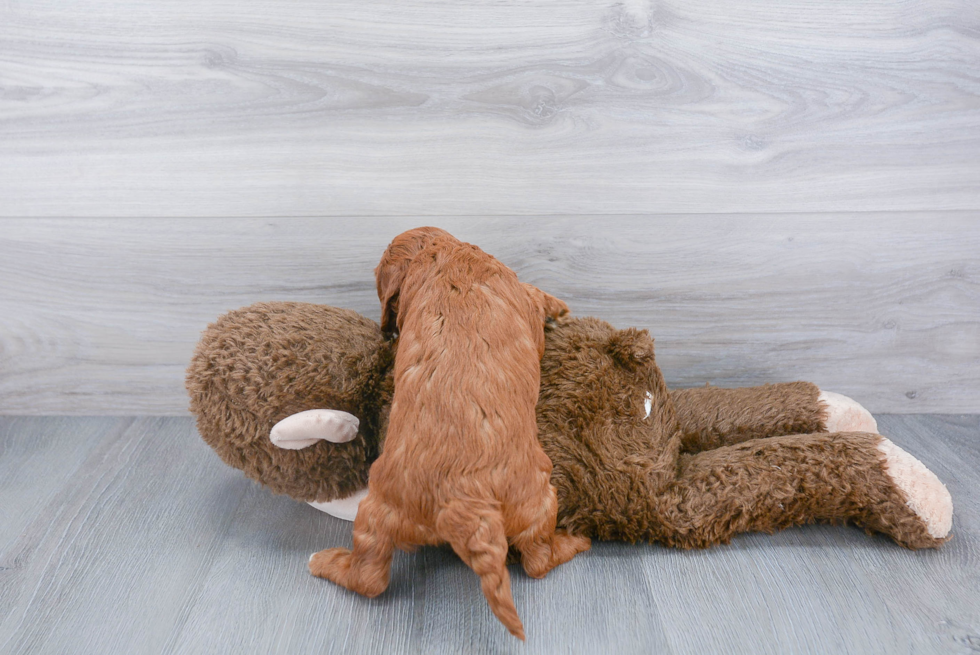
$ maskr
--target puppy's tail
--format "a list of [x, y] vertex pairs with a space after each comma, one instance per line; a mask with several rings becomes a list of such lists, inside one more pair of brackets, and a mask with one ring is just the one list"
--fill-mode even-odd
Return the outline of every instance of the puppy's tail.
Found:
[[456, 553], [481, 579], [482, 590], [493, 613], [515, 637], [525, 641], [524, 630], [512, 598], [509, 575], [506, 566], [508, 547], [503, 521], [499, 508], [487, 503], [467, 501], [454, 501], [440, 512], [436, 525], [440, 537], [450, 543]]

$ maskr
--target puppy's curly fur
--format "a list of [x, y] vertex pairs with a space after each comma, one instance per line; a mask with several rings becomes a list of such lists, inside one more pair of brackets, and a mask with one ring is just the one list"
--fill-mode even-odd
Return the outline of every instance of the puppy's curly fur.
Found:
[[448, 542], [466, 564], [478, 574], [491, 609], [512, 634], [524, 640], [523, 627], [514, 607], [506, 565], [509, 544], [515, 547], [529, 576], [538, 577], [590, 547], [589, 539], [556, 531], [557, 498], [550, 481], [552, 465], [537, 439], [535, 408], [538, 398], [545, 320], [568, 312], [564, 303], [519, 280], [514, 272], [473, 245], [465, 244], [438, 228], [417, 228], [394, 238], [375, 272], [382, 306], [382, 331], [399, 334], [395, 363], [395, 387], [384, 450], [370, 470], [368, 495], [359, 507], [353, 530], [354, 550], [332, 549], [315, 554], [310, 563], [311, 572], [372, 598], [387, 587], [393, 549]]

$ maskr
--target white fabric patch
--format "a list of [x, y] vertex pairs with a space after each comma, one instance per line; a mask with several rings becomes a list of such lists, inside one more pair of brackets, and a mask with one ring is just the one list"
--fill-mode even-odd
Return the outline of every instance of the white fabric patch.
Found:
[[357, 491], [353, 494], [345, 498], [324, 502], [308, 502], [309, 505], [332, 516], [348, 521], [353, 521], [356, 515], [359, 504], [368, 494], [368, 488], [366, 487]]
[[652, 401], [653, 397], [651, 392], [647, 391], [645, 395], [644, 405], [645, 413], [644, 420], [650, 416], [652, 409]]
[[817, 400], [827, 408], [826, 432], [830, 433], [839, 432], [863, 432], [878, 433], [877, 424], [871, 413], [858, 403], [849, 397], [836, 393], [821, 390]]
[[279, 421], [270, 432], [270, 440], [280, 448], [297, 450], [308, 447], [322, 440], [338, 443], [346, 443], [355, 438], [359, 427], [359, 420], [354, 416], [344, 411], [325, 409], [313, 409], [294, 414]]
[[947, 489], [934, 473], [924, 466], [919, 460], [896, 445], [883, 436], [877, 448], [886, 458], [885, 469], [896, 485], [906, 496], [908, 506], [925, 522], [929, 535], [938, 539], [946, 537], [950, 532], [952, 520], [952, 499]]

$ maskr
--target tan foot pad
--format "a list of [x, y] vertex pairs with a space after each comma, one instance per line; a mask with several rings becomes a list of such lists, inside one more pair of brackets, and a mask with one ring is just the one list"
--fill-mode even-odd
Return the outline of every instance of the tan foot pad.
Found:
[[896, 485], [906, 496], [908, 506], [925, 522], [929, 535], [937, 539], [945, 538], [951, 530], [952, 516], [952, 502], [950, 494], [938, 477], [917, 459], [886, 438], [882, 438], [878, 446], [879, 451], [886, 457], [885, 469]]
[[817, 400], [827, 408], [826, 432], [830, 433], [839, 432], [863, 432], [878, 433], [877, 424], [871, 413], [858, 403], [849, 397], [836, 393], [821, 390]]

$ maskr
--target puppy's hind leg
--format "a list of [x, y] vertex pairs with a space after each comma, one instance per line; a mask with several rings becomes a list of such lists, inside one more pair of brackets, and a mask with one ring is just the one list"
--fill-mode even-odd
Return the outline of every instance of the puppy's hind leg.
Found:
[[546, 501], [540, 505], [528, 504], [527, 509], [533, 512], [530, 526], [513, 538], [514, 545], [521, 553], [523, 566], [528, 575], [534, 578], [543, 578], [553, 568], [572, 559], [576, 554], [589, 550], [592, 542], [586, 537], [569, 535], [565, 530], [555, 530], [557, 515], [557, 501], [555, 489], [548, 483]]
[[394, 544], [390, 528], [393, 523], [391, 514], [393, 510], [369, 494], [359, 505], [353, 528], [353, 551], [343, 548], [334, 548], [321, 551], [310, 556], [309, 569], [313, 575], [330, 580], [360, 594], [372, 598], [383, 592], [388, 587]]
[[508, 547], [502, 516], [499, 509], [491, 504], [466, 501], [454, 501], [440, 511], [435, 525], [440, 538], [448, 542], [459, 556], [481, 579], [482, 590], [492, 611], [510, 632], [521, 640], [525, 639], [523, 627], [512, 598], [509, 575], [506, 566]]

